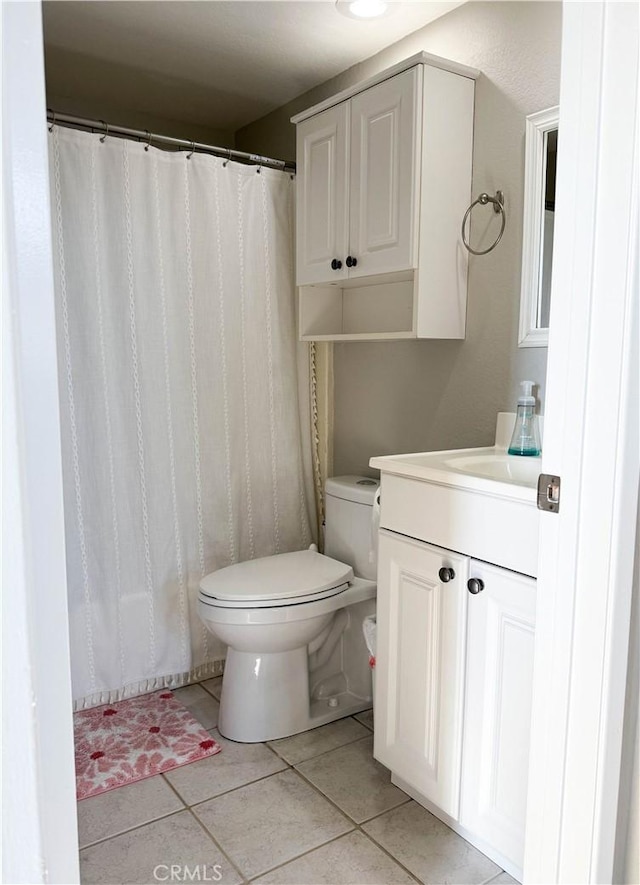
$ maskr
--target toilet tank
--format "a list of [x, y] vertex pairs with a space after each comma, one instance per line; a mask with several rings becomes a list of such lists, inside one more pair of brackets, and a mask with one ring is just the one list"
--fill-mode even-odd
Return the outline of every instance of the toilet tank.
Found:
[[353, 567], [356, 576], [376, 581], [377, 559], [377, 525], [373, 526], [373, 514], [374, 498], [379, 486], [379, 482], [368, 477], [347, 475], [327, 479], [325, 487], [325, 554]]

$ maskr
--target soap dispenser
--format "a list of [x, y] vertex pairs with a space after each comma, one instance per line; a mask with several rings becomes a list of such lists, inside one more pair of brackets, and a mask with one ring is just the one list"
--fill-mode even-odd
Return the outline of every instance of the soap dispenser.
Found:
[[537, 420], [535, 413], [535, 399], [532, 393], [534, 382], [528, 381], [521, 382], [522, 393], [518, 400], [516, 420], [512, 437], [507, 454], [523, 456], [538, 456], [541, 452], [541, 448]]

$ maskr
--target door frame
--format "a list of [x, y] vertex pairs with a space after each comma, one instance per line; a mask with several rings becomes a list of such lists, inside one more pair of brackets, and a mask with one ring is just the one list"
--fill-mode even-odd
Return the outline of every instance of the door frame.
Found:
[[528, 883], [612, 882], [618, 803], [638, 495], [639, 458], [638, 405], [638, 15], [635, 3], [568, 2], [563, 5], [562, 61], [557, 203], [543, 460], [543, 472], [561, 476], [560, 513], [541, 513], [536, 650], [524, 881]]
[[3, 553], [2, 557], [3, 713], [3, 881], [15, 883], [78, 883], [79, 871], [65, 549], [50, 208], [42, 20], [40, 1], [2, 2], [3, 90], [3, 284], [2, 288], [3, 442]]

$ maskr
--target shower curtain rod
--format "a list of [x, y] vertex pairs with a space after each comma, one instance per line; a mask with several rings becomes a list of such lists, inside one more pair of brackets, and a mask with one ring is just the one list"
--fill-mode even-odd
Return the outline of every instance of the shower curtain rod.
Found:
[[224, 157], [230, 160], [237, 160], [250, 164], [272, 168], [288, 172], [295, 173], [296, 169], [296, 162], [281, 160], [244, 152], [229, 148], [218, 147], [183, 139], [151, 133], [146, 130], [140, 130], [119, 126], [113, 126], [101, 120], [93, 120], [60, 113], [47, 109], [47, 121], [52, 125], [60, 125], [93, 131], [103, 132], [105, 136], [110, 135], [133, 138], [148, 144], [157, 144], [172, 145], [178, 149]]

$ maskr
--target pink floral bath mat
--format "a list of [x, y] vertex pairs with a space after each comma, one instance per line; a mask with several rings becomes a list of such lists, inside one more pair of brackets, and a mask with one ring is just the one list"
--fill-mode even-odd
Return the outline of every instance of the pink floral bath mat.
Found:
[[77, 799], [83, 799], [219, 753], [222, 748], [178, 700], [168, 691], [162, 691], [75, 713], [74, 721]]

